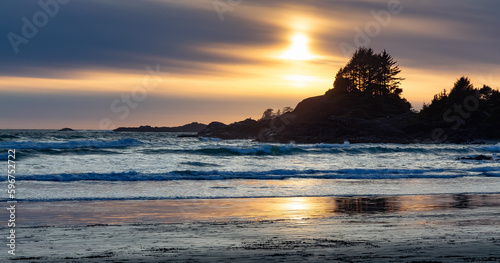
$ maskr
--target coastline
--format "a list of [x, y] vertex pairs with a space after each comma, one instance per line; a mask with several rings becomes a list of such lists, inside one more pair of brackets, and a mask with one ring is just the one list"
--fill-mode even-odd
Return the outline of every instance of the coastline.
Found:
[[[177, 262], [274, 262], [282, 260], [290, 261], [339, 262], [463, 262], [500, 261], [500, 194], [465, 194], [460, 195], [371, 196], [347, 197], [262, 198], [190, 200], [64, 202], [46, 204], [42, 202], [20, 203], [19, 253], [11, 259], [17, 262], [57, 262], [61, 261], [82, 262], [156, 262], [160, 261]], [[42, 220], [29, 226], [29, 218]], [[71, 222], [71, 215], [83, 221]]]

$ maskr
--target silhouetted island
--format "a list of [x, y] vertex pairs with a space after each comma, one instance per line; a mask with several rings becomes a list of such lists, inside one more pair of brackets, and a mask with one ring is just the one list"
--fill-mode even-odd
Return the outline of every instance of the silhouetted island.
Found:
[[63, 128], [59, 130], [57, 131], [75, 131], [73, 129], [69, 128]]
[[288, 107], [275, 113], [271, 108], [265, 111], [262, 118], [258, 120], [248, 119], [228, 125], [218, 122], [212, 122], [206, 128], [199, 132], [197, 136], [214, 137], [225, 139], [253, 139], [264, 142], [329, 143], [340, 143], [347, 141], [354, 143], [469, 143], [484, 139], [500, 139], [500, 92], [487, 86], [480, 89], [474, 88], [469, 79], [463, 76], [459, 79], [449, 93], [445, 91], [435, 96], [431, 103], [418, 112], [411, 109], [411, 104], [401, 96], [402, 90], [399, 86], [403, 78], [397, 77], [401, 71], [395, 60], [385, 51], [376, 54], [371, 48], [360, 48], [354, 54], [347, 65], [339, 70], [332, 88], [323, 95], [305, 99], [293, 109]]
[[153, 127], [149, 126], [131, 127], [120, 127], [114, 130], [116, 132], [199, 132], [207, 127], [207, 125], [196, 122], [195, 122], [181, 126], [173, 127]]

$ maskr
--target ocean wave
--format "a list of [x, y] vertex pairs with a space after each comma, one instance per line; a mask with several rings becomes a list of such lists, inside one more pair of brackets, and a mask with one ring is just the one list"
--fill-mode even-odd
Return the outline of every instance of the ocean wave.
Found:
[[77, 181], [155, 181], [178, 180], [236, 180], [240, 179], [261, 180], [281, 180], [294, 178], [301, 179], [307, 178], [310, 179], [405, 179], [412, 178], [416, 179], [421, 178], [453, 178], [471, 176], [500, 177], [500, 167], [481, 167], [460, 170], [440, 169], [354, 169], [320, 170], [311, 169], [305, 170], [293, 170], [281, 169], [265, 171], [220, 171], [216, 170], [208, 171], [201, 171], [185, 170], [148, 174], [135, 171], [104, 173], [77, 173], [73, 174], [69, 173], [57, 174], [35, 175], [18, 175], [17, 180], [66, 182]]
[[201, 141], [205, 142], [210, 141], [214, 141], [219, 142], [223, 140], [219, 138], [209, 137], [199, 137], [198, 139]]
[[305, 153], [306, 151], [300, 148], [284, 146], [263, 145], [261, 146], [246, 147], [244, 146], [239, 147], [227, 146], [219, 146], [202, 148], [194, 149], [161, 149], [143, 150], [140, 152], [147, 154], [157, 154], [180, 153], [201, 155], [220, 156], [245, 155], [282, 155], [296, 153]]
[[248, 146], [243, 146], [217, 145], [194, 149], [162, 149], [144, 150], [143, 153], [154, 154], [181, 153], [204, 155], [215, 155], [213, 156], [222, 155], [277, 155], [298, 154], [305, 153], [316, 150], [327, 151], [338, 148], [345, 148], [350, 147], [350, 142], [346, 142], [343, 144], [323, 144], [325, 143], [310, 145], [280, 144], [260, 144]]
[[500, 143], [499, 143], [495, 145], [485, 146], [480, 148], [480, 149], [493, 152], [499, 152], [500, 154]]
[[304, 150], [296, 147], [287, 146], [265, 145], [259, 145], [261, 146], [247, 147], [234, 147], [226, 146], [228, 147], [206, 148], [198, 149], [189, 151], [192, 153], [195, 153], [211, 155], [275, 155], [290, 154], [296, 152], [305, 152]]
[[206, 146], [198, 148], [186, 149], [159, 149], [143, 150], [142, 152], [146, 154], [167, 154], [171, 153], [182, 154], [190, 154], [216, 156], [249, 155], [269, 155], [273, 156], [301, 154], [335, 154], [339, 153], [356, 154], [373, 154], [396, 153], [418, 153], [422, 154], [443, 153], [454, 153], [458, 154], [473, 153], [477, 150], [472, 148], [456, 147], [444, 147], [440, 148], [430, 147], [426, 145], [418, 145], [410, 147], [403, 145], [359, 145], [351, 145], [348, 141], [343, 144], [263, 144], [234, 146], [219, 144]]
[[295, 146], [303, 149], [314, 148], [321, 148], [325, 149], [338, 148], [350, 147], [351, 146], [350, 142], [346, 141], [342, 144], [332, 144], [322, 143], [307, 145], [308, 144], [302, 145], [295, 145]]
[[44, 142], [24, 141], [20, 141], [0, 142], [0, 149], [15, 149], [17, 150], [22, 149], [43, 150], [66, 149], [93, 148], [119, 148], [131, 146], [136, 146], [144, 143], [136, 139], [127, 138], [123, 139], [111, 141], [85, 140], [70, 141], [64, 142]]
[[300, 153], [304, 153], [316, 150], [329, 152], [334, 149], [343, 148], [347, 148], [351, 146], [349, 142], [345, 142], [344, 144], [326, 144], [324, 143], [307, 145], [287, 144], [276, 145], [272, 144], [261, 144], [250, 146], [241, 146], [237, 147], [231, 146], [227, 146], [211, 147], [192, 150], [188, 150], [189, 152], [194, 153], [198, 153], [212, 155], [278, 155]]

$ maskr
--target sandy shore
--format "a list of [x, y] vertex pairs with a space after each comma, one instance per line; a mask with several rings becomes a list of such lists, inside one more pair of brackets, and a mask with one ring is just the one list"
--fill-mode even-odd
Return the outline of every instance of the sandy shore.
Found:
[[[305, 262], [500, 262], [500, 195], [440, 195], [418, 196], [366, 197], [267, 198], [249, 199], [120, 201], [80, 202], [20, 203], [19, 213], [20, 225], [16, 228], [18, 247], [16, 257], [9, 258], [14, 262]], [[6, 234], [7, 228], [3, 227], [1, 231]], [[5, 247], [3, 254], [8, 255]]]

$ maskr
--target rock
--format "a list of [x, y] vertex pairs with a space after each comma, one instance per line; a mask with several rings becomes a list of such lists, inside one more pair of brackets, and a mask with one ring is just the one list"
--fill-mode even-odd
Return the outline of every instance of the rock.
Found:
[[465, 157], [457, 158], [460, 160], [492, 160], [493, 158], [489, 156], [481, 155], [477, 155], [479, 156], [471, 157]]
[[58, 130], [59, 131], [75, 131], [73, 129], [69, 128], [65, 128]]
[[331, 116], [326, 121], [308, 122], [302, 122], [298, 123], [293, 121], [288, 125], [284, 125], [282, 130], [271, 136], [267, 136], [263, 138], [258, 138], [262, 141], [277, 142], [316, 143], [343, 143], [345, 140], [353, 143], [409, 143], [413, 142], [412, 138], [396, 127], [386, 122], [386, 118], [379, 120], [367, 120], [356, 118], [350, 118]]
[[223, 139], [256, 139], [258, 136], [258, 134], [262, 127], [262, 123], [260, 123], [250, 118], [243, 121], [233, 123], [229, 125], [219, 122], [213, 122], [209, 124], [206, 128], [198, 133], [198, 136], [203, 137], [213, 137]]

